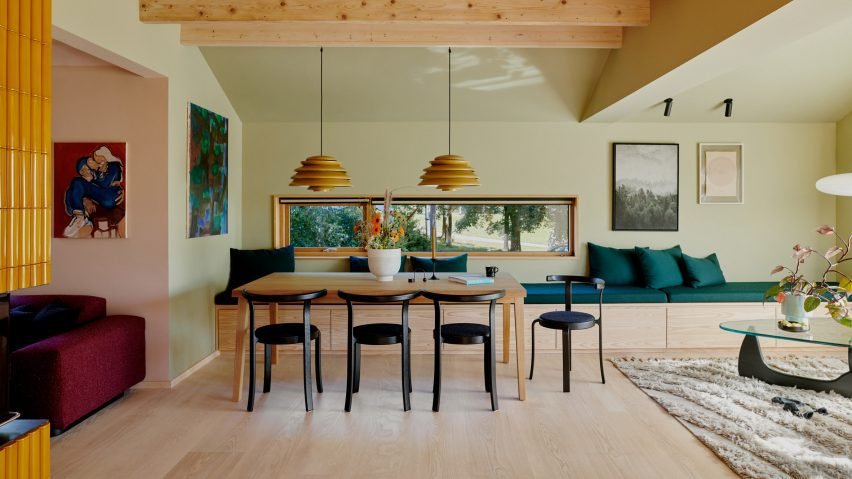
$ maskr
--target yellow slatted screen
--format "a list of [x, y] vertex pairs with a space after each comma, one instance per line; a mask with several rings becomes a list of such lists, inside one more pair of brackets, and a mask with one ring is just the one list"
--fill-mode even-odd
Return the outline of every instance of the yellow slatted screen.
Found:
[[0, 133], [0, 293], [40, 285], [50, 282], [50, 256], [52, 185], [51, 110], [51, 0], [1, 0], [0, 5]]

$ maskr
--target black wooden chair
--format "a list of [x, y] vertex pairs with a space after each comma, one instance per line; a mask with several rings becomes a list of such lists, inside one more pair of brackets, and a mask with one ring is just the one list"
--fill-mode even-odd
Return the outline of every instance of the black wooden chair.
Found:
[[[411, 410], [410, 395], [412, 388], [410, 357], [410, 330], [408, 326], [409, 312], [409, 302], [420, 295], [420, 291], [399, 294], [383, 295], [370, 295], [350, 293], [340, 290], [337, 296], [346, 301], [348, 314], [347, 371], [347, 382], [345, 408], [346, 413], [351, 411], [352, 395], [360, 390], [361, 345], [387, 345], [402, 344], [402, 386], [404, 411]], [[401, 303], [401, 324], [391, 323], [373, 323], [354, 326], [354, 318], [353, 303], [384, 304]]]
[[[602, 354], [602, 297], [605, 286], [604, 280], [592, 277], [556, 275], [549, 275], [545, 280], [564, 282], [566, 299], [565, 310], [544, 313], [532, 322], [531, 329], [532, 350], [531, 355], [531, 363], [529, 379], [532, 380], [535, 362], [535, 329], [536, 323], [547, 329], [562, 330], [563, 348], [563, 392], [570, 392], [571, 350], [571, 330], [579, 330], [588, 329], [598, 325], [599, 339], [599, 360], [602, 384], [605, 384]], [[572, 311], [572, 287], [574, 283], [594, 284], [598, 292], [598, 299], [599, 313], [597, 318], [588, 313]]]
[[[463, 295], [455, 294], [446, 294], [424, 291], [423, 296], [433, 301], [435, 310], [435, 327], [434, 331], [435, 343], [434, 375], [433, 392], [433, 411], [438, 412], [440, 407], [441, 385], [441, 351], [443, 343], [464, 345], [469, 344], [484, 344], [484, 378], [486, 392], [490, 392], [492, 409], [496, 411], [498, 407], [495, 359], [495, 343], [492, 339], [494, 330], [496, 301], [505, 296], [505, 289], [495, 292]], [[489, 302], [489, 320], [488, 325], [476, 323], [459, 323], [441, 324], [441, 302], [450, 303], [468, 303]]]
[[[310, 341], [315, 340], [316, 356], [316, 378], [318, 394], [323, 392], [321, 369], [321, 331], [310, 323], [310, 309], [312, 300], [326, 296], [327, 290], [323, 290], [293, 295], [274, 295], [258, 294], [247, 291], [242, 292], [243, 297], [247, 300], [249, 308], [250, 354], [249, 394], [248, 398], [247, 411], [253, 411], [255, 395], [256, 371], [256, 346], [258, 342], [264, 344], [264, 378], [263, 393], [269, 393], [271, 385], [271, 354], [273, 345], [303, 344], [303, 366], [305, 405], [307, 411], [313, 410], [310, 356]], [[271, 324], [255, 329], [255, 303], [284, 303], [303, 303], [303, 323], [283, 323]]]

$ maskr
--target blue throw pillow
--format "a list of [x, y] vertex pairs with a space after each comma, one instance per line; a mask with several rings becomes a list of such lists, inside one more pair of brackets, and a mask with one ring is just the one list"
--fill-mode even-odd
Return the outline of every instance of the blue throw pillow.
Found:
[[720, 267], [718, 259], [715, 253], [703, 258], [696, 258], [683, 254], [684, 268], [686, 278], [690, 286], [695, 288], [709, 286], [727, 284]]
[[[349, 256], [349, 260], [350, 272], [369, 272], [368, 259], [367, 257], [353, 256]], [[403, 272], [405, 265], [407, 256], [402, 254], [399, 272]]]
[[74, 329], [81, 310], [69, 306], [61, 301], [57, 300], [44, 306], [39, 310], [34, 309], [31, 305], [22, 305], [10, 310], [11, 325], [10, 344], [13, 351], [29, 345]]
[[[468, 254], [463, 254], [458, 256], [449, 258], [436, 258], [435, 271], [445, 273], [467, 272], [467, 264]], [[411, 263], [412, 271], [416, 271], [420, 270], [428, 272], [432, 272], [432, 259], [411, 256]]]

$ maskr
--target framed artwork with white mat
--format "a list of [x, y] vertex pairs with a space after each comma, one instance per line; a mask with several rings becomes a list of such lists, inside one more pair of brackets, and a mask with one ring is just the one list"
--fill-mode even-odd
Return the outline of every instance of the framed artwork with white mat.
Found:
[[743, 157], [743, 143], [699, 143], [699, 204], [744, 204]]

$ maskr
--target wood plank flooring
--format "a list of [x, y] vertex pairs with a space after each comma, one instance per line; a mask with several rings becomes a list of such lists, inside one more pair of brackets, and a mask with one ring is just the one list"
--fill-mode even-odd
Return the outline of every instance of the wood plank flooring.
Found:
[[298, 356], [281, 356], [269, 394], [260, 394], [262, 372], [259, 367], [258, 396], [253, 414], [245, 412], [245, 403], [230, 402], [231, 355], [224, 354], [172, 390], [134, 389], [117, 402], [52, 441], [53, 476], [59, 478], [311, 478], [417, 478], [421, 477], [586, 478], [720, 478], [737, 476], [675, 420], [607, 362], [607, 384], [601, 385], [596, 354], [576, 353], [570, 393], [561, 393], [561, 355], [538, 354], [535, 380], [527, 383], [527, 401], [518, 402], [514, 364], [498, 364], [499, 412], [491, 412], [488, 394], [484, 392], [480, 355], [445, 355], [441, 413], [431, 412], [432, 355], [414, 355], [412, 411], [403, 413], [398, 356], [364, 356], [360, 393], [355, 395], [352, 413], [344, 413], [345, 357], [332, 355], [323, 358], [325, 393], [315, 396], [315, 412], [305, 414]]

